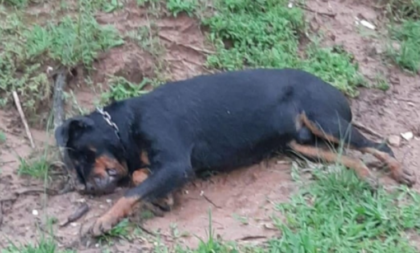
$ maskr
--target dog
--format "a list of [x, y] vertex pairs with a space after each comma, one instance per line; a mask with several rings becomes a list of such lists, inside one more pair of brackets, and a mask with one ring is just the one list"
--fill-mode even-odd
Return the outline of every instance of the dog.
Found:
[[414, 173], [402, 167], [387, 144], [376, 143], [368, 139], [352, 126], [352, 113], [346, 97], [337, 89], [313, 74], [297, 69], [267, 69], [261, 68], [200, 75], [186, 80], [169, 82], [144, 95], [112, 103], [102, 109], [98, 109], [85, 116], [78, 116], [68, 119], [54, 131], [58, 145], [65, 148], [81, 183], [87, 192], [94, 194], [106, 194], [114, 191], [119, 183], [137, 174], [136, 186], [130, 189], [104, 214], [95, 221], [89, 230], [96, 236], [106, 233], [123, 218], [128, 216], [135, 204], [156, 201], [163, 199], [192, 179], [201, 171], [210, 170], [222, 171], [250, 165], [279, 153], [292, 153], [329, 163], [339, 161], [345, 166], [354, 170], [361, 179], [374, 182], [368, 168], [362, 161], [319, 147], [316, 143], [323, 141], [369, 153], [388, 166], [392, 176], [397, 182], [410, 186], [416, 182]]

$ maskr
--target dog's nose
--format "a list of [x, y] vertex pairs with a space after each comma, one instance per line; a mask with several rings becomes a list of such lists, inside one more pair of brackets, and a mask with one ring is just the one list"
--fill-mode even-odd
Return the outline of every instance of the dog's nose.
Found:
[[85, 191], [88, 192], [93, 192], [95, 191], [95, 187], [92, 183], [88, 182], [87, 182], [85, 186]]

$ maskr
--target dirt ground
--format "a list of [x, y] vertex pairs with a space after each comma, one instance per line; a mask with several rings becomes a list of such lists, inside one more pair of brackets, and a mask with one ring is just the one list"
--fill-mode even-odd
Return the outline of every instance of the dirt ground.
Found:
[[[271, 229], [270, 215], [273, 210], [273, 202], [285, 202], [297, 188], [290, 175], [290, 161], [279, 158], [272, 161], [236, 171], [229, 174], [216, 176], [206, 181], [199, 180], [185, 187], [177, 193], [177, 205], [173, 210], [162, 217], [157, 217], [147, 220], [142, 226], [150, 231], [159, 231], [163, 234], [162, 240], [170, 243], [174, 241], [174, 226], [180, 234], [188, 232], [189, 236], [181, 236], [177, 240], [191, 246], [198, 244], [197, 236], [205, 239], [209, 225], [208, 209], [212, 211], [213, 230], [223, 239], [254, 242], [275, 235], [275, 231]], [[409, 141], [402, 139], [399, 146], [393, 148], [398, 159], [411, 170], [416, 171], [420, 163], [419, 157], [420, 153], [420, 82], [418, 76], [412, 76], [392, 66], [386, 66], [382, 58], [383, 48], [380, 38], [363, 34], [355, 25], [356, 16], [363, 18], [381, 28], [379, 12], [359, 0], [331, 1], [308, 0], [307, 5], [311, 10], [306, 13], [312, 27], [327, 35], [326, 44], [342, 44], [346, 50], [354, 55], [360, 66], [361, 71], [369, 80], [374, 80], [378, 73], [385, 75], [391, 83], [391, 88], [385, 92], [377, 89], [361, 88], [359, 97], [351, 101], [353, 111], [357, 120], [386, 137], [412, 131], [416, 136]], [[80, 244], [72, 244], [77, 238], [82, 226], [105, 211], [122, 193], [124, 188], [111, 195], [94, 198], [87, 198], [74, 192], [58, 196], [45, 196], [40, 190], [43, 184], [36, 180], [17, 176], [17, 170], [19, 163], [18, 156], [25, 157], [32, 152], [16, 110], [11, 109], [7, 111], [0, 111], [0, 130], [6, 133], [7, 142], [0, 145], [0, 210], [3, 214], [0, 241], [0, 248], [7, 244], [7, 239], [23, 243], [32, 242], [38, 237], [45, 221], [44, 215], [57, 218], [59, 222], [54, 225], [54, 237], [61, 247], [73, 245], [80, 252], [101, 252], [94, 243], [88, 246]], [[172, 79], [181, 79], [205, 72], [203, 65], [205, 58], [202, 49], [211, 50], [206, 44], [204, 35], [197, 21], [182, 15], [177, 18], [166, 18], [159, 20], [156, 24], [159, 28], [159, 36], [166, 49], [163, 58], [168, 63], [165, 72]], [[141, 80], [143, 76], [138, 74], [138, 69], [144, 72], [151, 72], [154, 66], [153, 57], [133, 44], [128, 43], [122, 47], [113, 49], [101, 56], [95, 66], [98, 70], [93, 79], [102, 82], [105, 74], [114, 74], [122, 71], [125, 76], [135, 82]], [[146, 25], [148, 20], [145, 10], [127, 7], [123, 10], [109, 14], [98, 16], [99, 23], [112, 23], [122, 32]], [[111, 246], [112, 252], [139, 252], [143, 248], [149, 248], [154, 245], [139, 239], [117, 241]], [[79, 203], [85, 201], [89, 203], [91, 210], [86, 217], [63, 228], [57, 225], [71, 214]], [[75, 91], [79, 104], [92, 109], [92, 98], [97, 95], [82, 84], [83, 80], [78, 80], [71, 85], [80, 85]], [[49, 138], [44, 131], [32, 129], [37, 145], [41, 148]], [[246, 226], [234, 216], [248, 217]], [[313, 12], [336, 13], [335, 18]], [[393, 180], [385, 179], [387, 184], [394, 184]], [[19, 194], [23, 188], [31, 191]], [[420, 183], [414, 187], [420, 191]]]

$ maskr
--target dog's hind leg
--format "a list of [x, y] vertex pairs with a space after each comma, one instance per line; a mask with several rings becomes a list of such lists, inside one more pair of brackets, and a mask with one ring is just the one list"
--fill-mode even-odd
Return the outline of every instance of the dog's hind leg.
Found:
[[387, 164], [394, 179], [403, 184], [410, 186], [416, 182], [416, 177], [414, 173], [402, 167], [401, 165], [396, 159], [392, 151], [388, 145], [373, 142], [365, 137], [347, 121], [338, 116], [334, 118], [325, 118], [321, 117], [317, 118], [316, 117], [310, 118], [303, 112], [300, 117], [300, 118], [304, 126], [305, 126], [316, 136], [336, 144], [342, 144], [350, 148], [358, 150], [364, 153], [369, 153], [371, 154], [381, 161]]
[[353, 169], [360, 178], [368, 181], [373, 185], [377, 184], [376, 183], [371, 175], [369, 170], [363, 162], [357, 159], [351, 158], [347, 156], [338, 154], [334, 152], [326, 150], [316, 147], [309, 145], [298, 144], [295, 140], [288, 144], [291, 149], [300, 154], [313, 159], [318, 159], [325, 162], [332, 163], [337, 162], [342, 164], [348, 168]]

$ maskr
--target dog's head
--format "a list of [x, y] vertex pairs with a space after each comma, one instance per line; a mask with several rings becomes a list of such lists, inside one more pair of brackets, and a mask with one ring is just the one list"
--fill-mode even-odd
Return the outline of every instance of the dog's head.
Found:
[[122, 145], [120, 140], [113, 130], [113, 128], [104, 121], [100, 119], [100, 115], [98, 118], [91, 116], [80, 116], [71, 118], [67, 120], [55, 130], [55, 137], [58, 145], [65, 148], [68, 155], [71, 161], [80, 183], [84, 184], [85, 188], [85, 192], [92, 194], [105, 194], [113, 192], [117, 186], [119, 181], [128, 175], [128, 171], [125, 160]]

